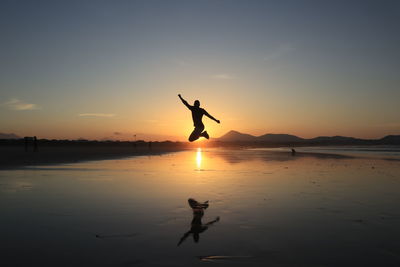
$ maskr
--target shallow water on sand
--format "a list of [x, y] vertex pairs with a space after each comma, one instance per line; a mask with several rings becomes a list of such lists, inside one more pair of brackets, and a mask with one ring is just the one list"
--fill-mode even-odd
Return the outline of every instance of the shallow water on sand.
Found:
[[[50, 166], [9, 171], [0, 171], [0, 248], [2, 265], [73, 266], [107, 265], [116, 266], [198, 266], [206, 264], [222, 266], [400, 266], [400, 161], [375, 158], [356, 158], [329, 154], [297, 153], [294, 157], [289, 153], [254, 150], [205, 149], [154, 156]], [[193, 213], [188, 204], [188, 197], [203, 202], [209, 199], [209, 205], [200, 221], [193, 220]], [[198, 241], [193, 237], [197, 231]]]

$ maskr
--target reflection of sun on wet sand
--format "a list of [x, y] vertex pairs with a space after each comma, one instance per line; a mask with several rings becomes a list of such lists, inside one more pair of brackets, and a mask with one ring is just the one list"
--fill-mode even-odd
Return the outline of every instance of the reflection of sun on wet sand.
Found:
[[196, 158], [197, 170], [200, 170], [201, 168], [202, 156], [202, 152], [201, 148], [198, 148], [196, 154]]

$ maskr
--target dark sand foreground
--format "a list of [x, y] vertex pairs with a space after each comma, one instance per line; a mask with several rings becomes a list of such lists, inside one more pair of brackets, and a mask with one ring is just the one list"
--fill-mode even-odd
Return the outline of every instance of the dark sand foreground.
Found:
[[[400, 266], [400, 213], [399, 209], [400, 167], [398, 160], [385, 160], [369, 155], [361, 157], [347, 157], [327, 154], [278, 152], [264, 150], [203, 148], [158, 156], [96, 161], [10, 170], [0, 170], [0, 236], [1, 266], [176, 266], [180, 267], [193, 266], [314, 266]], [[40, 147], [38, 152], [13, 151], [12, 156], [32, 156], [36, 160], [56, 160], [87, 159], [135, 155], [128, 147], [111, 148], [107, 147], [89, 146], [82, 148], [67, 146], [60, 149]], [[146, 146], [137, 149], [136, 155], [174, 151], [154, 145], [151, 152]], [[201, 213], [192, 211], [191, 198], [208, 205]]]

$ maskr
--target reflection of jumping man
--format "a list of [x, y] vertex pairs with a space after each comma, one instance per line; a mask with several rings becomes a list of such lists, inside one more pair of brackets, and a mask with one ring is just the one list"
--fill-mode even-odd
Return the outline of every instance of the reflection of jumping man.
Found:
[[192, 209], [193, 213], [193, 217], [190, 230], [188, 231], [183, 235], [178, 243], [178, 246], [182, 244], [186, 239], [188, 237], [192, 234], [193, 238], [196, 243], [199, 242], [200, 234], [208, 229], [208, 227], [217, 222], [221, 219], [218, 216], [216, 219], [205, 224], [202, 223], [202, 218], [204, 214], [204, 210], [208, 208], [209, 205], [207, 201], [203, 203], [200, 203], [195, 200], [191, 198], [189, 200], [188, 198], [189, 205]]
[[196, 99], [193, 106], [189, 105], [187, 101], [182, 98], [180, 94], [178, 94], [179, 97], [183, 103], [187, 108], [191, 110], [195, 129], [194, 129], [189, 138], [189, 141], [192, 142], [200, 138], [201, 136], [207, 138], [205, 139], [209, 139], [209, 135], [208, 135], [207, 131], [203, 131], [205, 127], [203, 123], [202, 122], [202, 116], [205, 115], [218, 123], [220, 123], [220, 121], [216, 119], [212, 116], [205, 110], [202, 108], [200, 108], [200, 101]]

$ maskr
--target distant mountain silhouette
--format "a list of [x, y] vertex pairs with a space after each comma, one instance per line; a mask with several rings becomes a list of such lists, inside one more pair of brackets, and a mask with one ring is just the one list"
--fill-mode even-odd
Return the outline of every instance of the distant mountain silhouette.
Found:
[[257, 137], [254, 136], [249, 134], [245, 134], [232, 130], [227, 133], [219, 138], [218, 139], [219, 141], [232, 142], [238, 142], [255, 141]]
[[304, 140], [304, 139], [293, 135], [285, 134], [267, 134], [257, 137], [257, 141], [278, 142], [299, 142]]
[[254, 136], [249, 134], [241, 133], [237, 131], [231, 130], [229, 132], [217, 139], [218, 141], [231, 142], [299, 142], [304, 140], [304, 139], [293, 135], [285, 134], [271, 134], [271, 133], [259, 136]]
[[21, 137], [13, 133], [0, 133], [0, 139], [20, 139]]
[[307, 139], [299, 137], [294, 135], [284, 134], [267, 134], [259, 136], [254, 136], [249, 134], [237, 132], [237, 131], [232, 130], [227, 133], [219, 138], [213, 139], [220, 142], [239, 143], [267, 144], [306, 145], [400, 145], [400, 135], [389, 135], [384, 137], [380, 139], [363, 139], [351, 137], [337, 136], [321, 136], [313, 138]]
[[351, 137], [337, 136], [328, 137], [330, 136], [319, 136], [321, 137], [317, 137], [310, 139], [308, 140], [310, 140], [318, 142], [329, 141], [344, 141], [344, 142], [360, 140], [360, 139], [355, 138]]
[[381, 139], [380, 140], [385, 144], [393, 144], [400, 145], [400, 135], [390, 135], [386, 136]]

